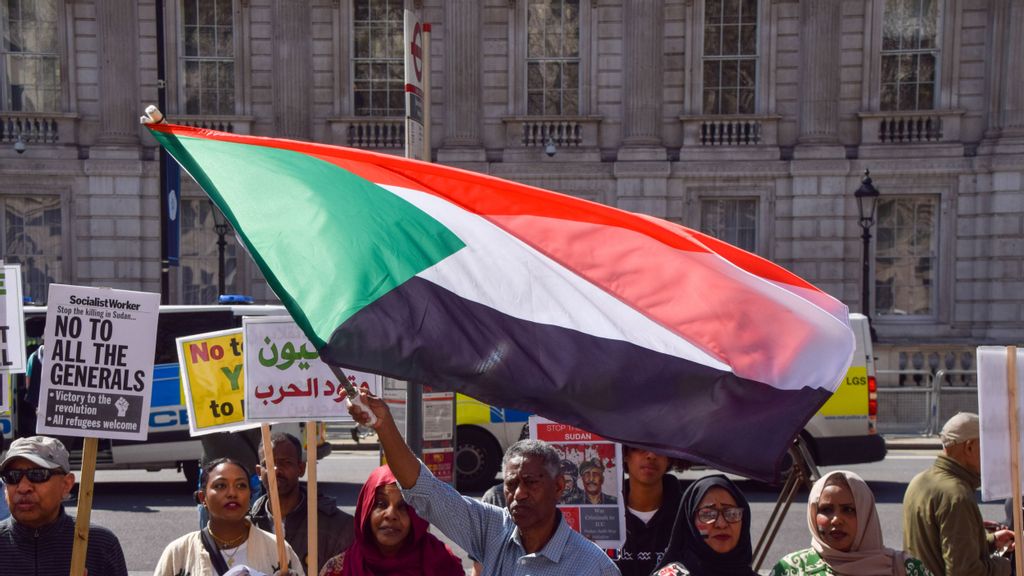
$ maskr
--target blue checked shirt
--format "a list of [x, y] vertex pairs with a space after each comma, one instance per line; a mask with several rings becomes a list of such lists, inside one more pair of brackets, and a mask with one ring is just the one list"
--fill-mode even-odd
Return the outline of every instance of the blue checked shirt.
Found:
[[453, 487], [435, 478], [421, 461], [420, 475], [414, 487], [402, 490], [405, 500], [424, 518], [483, 565], [483, 573], [489, 576], [575, 576], [579, 575], [618, 576], [620, 572], [604, 551], [575, 531], [559, 517], [559, 527], [541, 551], [528, 554], [523, 548], [518, 530], [507, 510], [460, 495]]

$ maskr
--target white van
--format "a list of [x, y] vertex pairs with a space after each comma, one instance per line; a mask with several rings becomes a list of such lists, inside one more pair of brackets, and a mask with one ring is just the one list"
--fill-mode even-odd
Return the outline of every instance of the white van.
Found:
[[[883, 460], [886, 455], [885, 441], [876, 431], [877, 409], [877, 389], [872, 342], [867, 318], [861, 314], [850, 314], [850, 324], [855, 335], [856, 349], [852, 363], [837, 391], [811, 419], [800, 434], [809, 448], [815, 464], [823, 466], [855, 464]], [[461, 394], [457, 396], [456, 463], [457, 485], [464, 490], [483, 489], [493, 484], [504, 452], [511, 444], [523, 437], [529, 413], [491, 406]]]
[[[288, 315], [284, 306], [244, 305], [165, 305], [160, 307], [156, 341], [152, 399], [148, 440], [144, 442], [100, 439], [97, 457], [97, 469], [143, 469], [148, 470], [175, 469], [183, 471], [190, 486], [195, 486], [202, 449], [200, 441], [189, 435], [188, 415], [181, 386], [175, 339], [179, 337], [241, 327], [243, 316]], [[34, 434], [34, 410], [29, 414], [21, 413], [26, 407], [15, 404], [10, 415], [0, 416], [0, 428], [8, 444], [15, 437]], [[25, 306], [26, 341], [29, 354], [39, 347], [45, 326], [46, 306]], [[71, 453], [73, 466], [80, 465], [82, 438], [60, 437]], [[23, 375], [17, 375], [15, 387], [27, 385]], [[29, 427], [29, 431], [23, 433], [18, 427]]]

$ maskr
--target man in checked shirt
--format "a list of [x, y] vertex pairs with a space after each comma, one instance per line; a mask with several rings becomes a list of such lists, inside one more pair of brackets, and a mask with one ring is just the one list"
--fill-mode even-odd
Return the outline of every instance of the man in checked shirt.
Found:
[[[603, 550], [569, 527], [556, 507], [564, 482], [560, 472], [560, 456], [552, 447], [541, 441], [523, 440], [510, 447], [503, 458], [504, 493], [508, 507], [503, 509], [461, 495], [452, 487], [436, 478], [414, 455], [401, 437], [386, 403], [363, 390], [360, 398], [378, 419], [374, 426], [386, 459], [400, 486], [404, 499], [425, 519], [483, 565], [483, 573], [492, 576], [557, 576], [588, 575], [601, 576], [618, 575], [619, 571]], [[357, 422], [368, 425], [370, 416], [355, 404], [348, 410]]]

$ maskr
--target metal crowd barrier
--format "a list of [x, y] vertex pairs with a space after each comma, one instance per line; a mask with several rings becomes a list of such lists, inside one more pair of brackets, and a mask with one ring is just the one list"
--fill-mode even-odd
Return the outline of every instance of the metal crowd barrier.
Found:
[[936, 435], [948, 418], [961, 411], [974, 412], [978, 411], [977, 396], [976, 369], [941, 369], [934, 372], [921, 369], [904, 370], [877, 370], [878, 417], [877, 422], [878, 431], [883, 434], [907, 434]]

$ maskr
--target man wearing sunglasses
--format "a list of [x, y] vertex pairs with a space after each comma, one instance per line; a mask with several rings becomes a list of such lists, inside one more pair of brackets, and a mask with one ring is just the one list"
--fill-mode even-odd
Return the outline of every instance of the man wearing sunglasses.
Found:
[[[64, 511], [63, 503], [68, 497], [76, 479], [70, 470], [68, 451], [58, 439], [42, 436], [19, 438], [12, 443], [0, 466], [0, 478], [3, 482], [5, 498], [12, 515], [0, 523], [0, 556], [3, 560], [4, 573], [63, 576], [70, 572], [74, 536], [75, 520]], [[96, 576], [127, 576], [126, 562], [119, 541], [109, 530], [95, 525], [90, 525], [85, 574]]]

